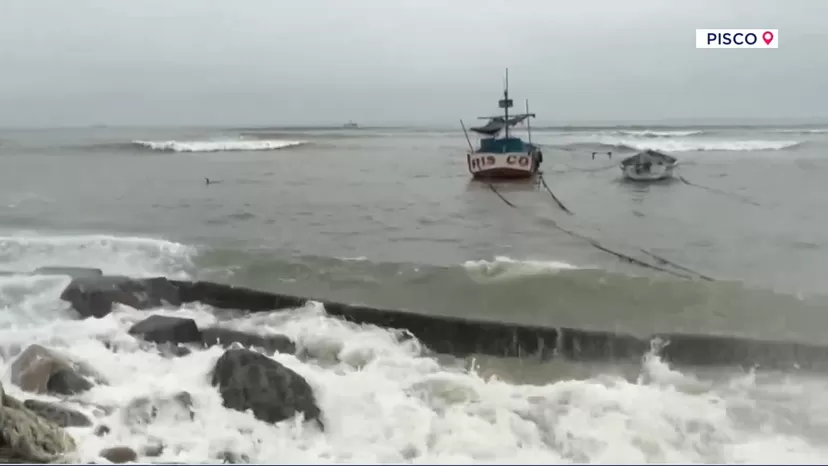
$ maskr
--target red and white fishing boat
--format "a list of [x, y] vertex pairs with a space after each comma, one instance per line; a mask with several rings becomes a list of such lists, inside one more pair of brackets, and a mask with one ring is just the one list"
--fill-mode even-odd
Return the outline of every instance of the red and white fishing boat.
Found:
[[[536, 117], [534, 113], [529, 113], [527, 100], [525, 113], [509, 116], [509, 109], [513, 107], [513, 101], [509, 98], [508, 79], [508, 70], [507, 68], [504, 96], [499, 102], [499, 107], [504, 110], [503, 116], [478, 117], [489, 120], [484, 126], [468, 128], [481, 136], [478, 149], [474, 149], [464, 124], [461, 122], [470, 150], [467, 154], [468, 169], [474, 179], [496, 180], [500, 179], [507, 180], [532, 178], [538, 173], [542, 160], [542, 154], [539, 147], [531, 143], [531, 127], [528, 119]], [[519, 137], [514, 136], [509, 129], [525, 121], [527, 122], [528, 143]], [[502, 131], [503, 135], [499, 137]]]

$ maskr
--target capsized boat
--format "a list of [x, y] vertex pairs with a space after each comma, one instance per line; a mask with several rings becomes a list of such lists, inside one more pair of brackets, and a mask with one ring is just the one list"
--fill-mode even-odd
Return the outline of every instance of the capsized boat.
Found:
[[[528, 120], [536, 115], [528, 112], [528, 100], [526, 106], [526, 112], [510, 116], [509, 109], [513, 107], [513, 100], [509, 98], [508, 79], [508, 68], [507, 71], [503, 99], [499, 100], [499, 107], [503, 109], [503, 116], [478, 117], [489, 121], [484, 125], [469, 129], [481, 136], [478, 149], [474, 149], [464, 124], [461, 122], [470, 150], [467, 154], [468, 169], [473, 178], [490, 180], [505, 179], [521, 179], [530, 178], [537, 174], [542, 160], [542, 154], [539, 147], [531, 143], [531, 127]], [[510, 133], [510, 128], [527, 121], [528, 142]], [[503, 136], [499, 137], [502, 131]]]
[[639, 181], [655, 181], [673, 177], [673, 172], [678, 163], [676, 158], [658, 151], [652, 150], [646, 150], [622, 160], [620, 165], [623, 175], [630, 180]]

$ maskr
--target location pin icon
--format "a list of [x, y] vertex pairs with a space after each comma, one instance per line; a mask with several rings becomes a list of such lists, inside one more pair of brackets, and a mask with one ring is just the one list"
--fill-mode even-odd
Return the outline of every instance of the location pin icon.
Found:
[[773, 41], [774, 35], [771, 31], [767, 31], [762, 34], [762, 38], [766, 44], [767, 45], [768, 45]]

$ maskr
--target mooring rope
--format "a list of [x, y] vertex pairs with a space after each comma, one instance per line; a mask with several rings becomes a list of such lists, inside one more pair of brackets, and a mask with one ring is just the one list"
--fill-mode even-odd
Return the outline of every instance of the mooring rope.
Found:
[[[642, 267], [666, 273], [684, 279], [692, 279], [696, 276], [704, 280], [710, 281], [714, 281], [714, 279], [699, 273], [661, 257], [651, 252], [641, 249], [642, 253], [643, 252], [664, 264], [666, 264], [694, 275], [688, 275], [661, 267], [611, 249], [603, 245], [598, 241], [594, 239], [574, 232], [560, 226], [553, 220], [551, 220], [553, 227], [570, 236], [585, 241], [597, 249], [605, 252], [627, 262], [635, 264]], [[520, 210], [518, 206], [511, 202], [501, 193], [497, 189], [492, 183], [488, 183], [489, 188], [502, 200], [510, 207]], [[571, 214], [571, 212], [560, 204], [562, 208]]]
[[702, 279], [708, 281], [716, 281], [711, 277], [707, 276], [681, 265], [666, 259], [642, 248], [639, 248], [641, 252], [655, 259], [661, 263], [669, 265], [677, 269], [685, 271], [696, 275]]
[[514, 208], [517, 208], [517, 206], [509, 201], [509, 200], [498, 191], [492, 183], [487, 183], [488, 187], [502, 200], [508, 205]]
[[542, 174], [538, 176], [542, 184], [547, 191], [560, 208], [564, 211], [571, 215], [573, 214], [558, 198], [551, 189], [546, 182]]
[[761, 207], [762, 205], [746, 197], [724, 191], [719, 189], [701, 185], [691, 182], [682, 176], [678, 174], [677, 178], [683, 183], [689, 186], [695, 187], [707, 190], [716, 193], [724, 195], [746, 203]]

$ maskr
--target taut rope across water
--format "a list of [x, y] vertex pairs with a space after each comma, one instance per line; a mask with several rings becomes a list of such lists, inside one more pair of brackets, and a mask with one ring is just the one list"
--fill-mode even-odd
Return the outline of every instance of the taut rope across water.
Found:
[[[662, 264], [669, 265], [677, 269], [681, 270], [686, 273], [681, 273], [649, 263], [626, 254], [608, 248], [595, 239], [577, 233], [562, 227], [552, 220], [552, 226], [557, 229], [571, 236], [585, 241], [595, 248], [613, 255], [621, 260], [654, 270], [666, 273], [684, 279], [691, 279], [698, 278], [708, 281], [715, 281], [715, 279], [700, 273], [694, 271], [646, 250], [639, 249], [644, 253], [660, 262]], [[574, 215], [569, 209], [565, 207], [555, 195], [541, 176], [540, 181], [561, 209], [573, 216]], [[505, 203], [512, 208], [519, 209], [519, 207], [510, 201], [501, 193], [497, 189], [490, 181], [487, 186]]]
[[683, 183], [689, 186], [695, 187], [730, 197], [743, 202], [753, 205], [761, 207], [762, 205], [748, 198], [711, 187], [701, 185], [691, 182], [682, 176], [678, 174], [677, 178]]

